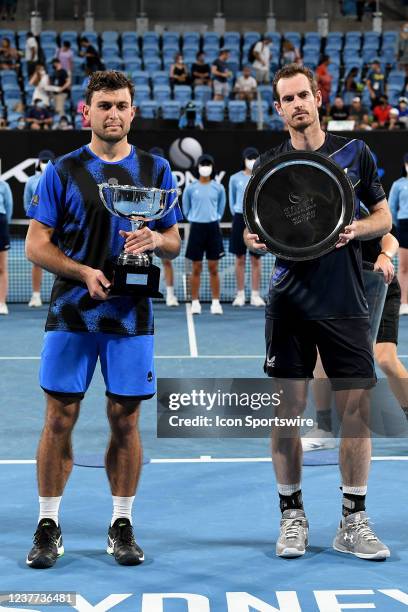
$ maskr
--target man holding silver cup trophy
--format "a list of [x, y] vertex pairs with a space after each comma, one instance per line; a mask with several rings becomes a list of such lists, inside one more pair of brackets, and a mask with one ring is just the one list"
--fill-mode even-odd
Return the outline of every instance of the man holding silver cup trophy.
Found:
[[176, 258], [180, 250], [180, 239], [177, 222], [182, 216], [177, 205], [177, 192], [168, 162], [162, 158], [137, 149], [128, 143], [127, 137], [135, 112], [133, 104], [134, 87], [124, 74], [114, 71], [100, 71], [92, 74], [86, 93], [85, 118], [90, 122], [92, 133], [91, 143], [48, 164], [28, 211], [31, 220], [26, 243], [26, 252], [29, 260], [56, 274], [50, 302], [40, 369], [40, 384], [46, 395], [47, 413], [37, 455], [40, 514], [33, 546], [27, 557], [27, 565], [36, 568], [50, 568], [64, 551], [58, 514], [62, 495], [73, 465], [71, 435], [80, 410], [80, 403], [90, 383], [99, 357], [107, 394], [107, 413], [111, 431], [105, 463], [113, 499], [113, 515], [108, 531], [107, 551], [122, 565], [136, 565], [144, 561], [144, 553], [134, 539], [131, 511], [142, 463], [142, 452], [138, 428], [139, 408], [142, 400], [151, 398], [156, 390], [153, 356], [153, 317], [151, 297], [158, 296], [159, 269], [151, 264], [151, 253], [166, 259]]

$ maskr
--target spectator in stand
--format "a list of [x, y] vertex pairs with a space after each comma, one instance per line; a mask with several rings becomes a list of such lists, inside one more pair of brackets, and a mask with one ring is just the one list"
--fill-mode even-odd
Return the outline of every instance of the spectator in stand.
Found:
[[7, 121], [4, 117], [0, 117], [0, 130], [4, 130], [8, 129], [8, 125]]
[[0, 49], [0, 70], [14, 69], [18, 69], [19, 65], [18, 63], [19, 57], [19, 53], [16, 48], [11, 45], [10, 39], [6, 37], [2, 39]]
[[54, 107], [57, 114], [63, 115], [65, 111], [65, 102], [70, 93], [71, 79], [68, 72], [63, 68], [59, 59], [54, 59], [52, 63], [54, 70], [50, 78], [51, 84], [54, 88], [58, 88], [53, 93]]
[[399, 120], [399, 112], [397, 108], [391, 108], [389, 114], [389, 118], [384, 125], [384, 128], [388, 130], [398, 130], [405, 129], [405, 123]]
[[270, 70], [271, 54], [270, 47], [272, 40], [266, 36], [255, 44], [253, 51], [254, 60], [252, 65], [255, 70], [255, 77], [258, 84], [266, 83], [270, 83]]
[[8, 290], [8, 251], [10, 247], [9, 229], [9, 224], [11, 220], [13, 211], [13, 199], [11, 189], [6, 181], [0, 180], [0, 315], [8, 315], [8, 310], [6, 301]]
[[17, 120], [16, 129], [21, 130], [27, 129], [26, 119], [25, 117], [21, 117]]
[[333, 104], [330, 110], [330, 119], [337, 121], [343, 121], [349, 119], [349, 112], [348, 107], [344, 103], [344, 99], [340, 96], [336, 96]]
[[249, 102], [255, 99], [257, 88], [257, 83], [256, 79], [252, 75], [251, 70], [251, 66], [248, 65], [243, 67], [242, 75], [237, 78], [234, 89], [235, 97], [240, 100], [245, 100]]
[[408, 65], [408, 22], [403, 24], [400, 32], [399, 51], [399, 62], [401, 69], [406, 69]]
[[62, 46], [57, 50], [56, 57], [61, 63], [61, 68], [65, 70], [71, 76], [73, 69], [73, 62], [74, 56], [73, 52], [71, 48], [71, 43], [68, 41], [63, 41]]
[[209, 85], [211, 77], [211, 68], [209, 64], [205, 62], [205, 54], [202, 52], [198, 52], [196, 56], [196, 62], [192, 64], [191, 72], [192, 76], [192, 80], [194, 85]]
[[85, 100], [81, 98], [78, 102], [76, 110], [77, 115], [81, 115], [82, 119], [82, 129], [86, 128], [90, 128], [90, 122], [85, 117], [83, 111], [86, 104]]
[[406, 128], [408, 128], [408, 99], [405, 97], [401, 96], [399, 99], [398, 105], [399, 115], [400, 120], [404, 123]]
[[52, 114], [41, 99], [39, 98], [34, 100], [34, 106], [30, 107], [26, 115], [26, 123], [29, 128], [33, 130], [49, 129], [52, 125], [53, 121]]
[[25, 49], [25, 58], [27, 62], [27, 66], [28, 76], [31, 77], [34, 72], [39, 59], [38, 50], [38, 44], [36, 38], [30, 30], [27, 34]]
[[184, 85], [188, 84], [189, 80], [189, 76], [188, 69], [184, 61], [182, 54], [176, 54], [174, 63], [170, 67], [170, 81], [171, 85], [175, 86], [180, 85]]
[[229, 96], [230, 90], [230, 86], [228, 82], [228, 78], [232, 77], [232, 73], [229, 69], [226, 62], [228, 61], [229, 55], [229, 49], [222, 48], [219, 53], [219, 57], [213, 62], [211, 70], [213, 78], [214, 100], [222, 101], [224, 98]]
[[360, 121], [360, 122], [355, 125], [355, 129], [360, 130], [364, 130], [369, 131], [373, 129], [373, 125], [372, 118], [369, 114], [365, 114]]
[[49, 76], [46, 71], [44, 66], [40, 63], [37, 63], [35, 70], [29, 81], [30, 85], [34, 85], [34, 90], [32, 98], [34, 105], [36, 100], [41, 100], [44, 104], [44, 106], [48, 107], [50, 103], [49, 92], [50, 83]]
[[378, 123], [378, 127], [384, 127], [385, 123], [389, 121], [390, 111], [392, 107], [388, 102], [388, 98], [386, 95], [382, 95], [378, 100], [378, 104], [374, 107], [373, 112], [374, 117]]
[[350, 119], [352, 119], [358, 124], [363, 120], [364, 116], [368, 114], [368, 109], [362, 105], [360, 96], [355, 96], [353, 99], [349, 109], [349, 115]]
[[295, 47], [291, 41], [284, 39], [282, 47], [282, 52], [281, 56], [282, 60], [282, 65], [293, 63], [301, 63], [302, 59], [299, 49]]
[[327, 106], [330, 100], [331, 85], [332, 81], [332, 76], [328, 70], [328, 67], [330, 63], [330, 59], [328, 55], [323, 55], [321, 62], [316, 69], [316, 74], [318, 82], [318, 87], [321, 92], [322, 96], [322, 102], [323, 106]]
[[58, 130], [72, 130], [73, 128], [72, 124], [69, 119], [66, 115], [61, 115], [60, 119], [59, 120], [53, 127], [53, 129]]
[[344, 90], [346, 92], [351, 92], [357, 94], [362, 91], [363, 87], [362, 83], [357, 79], [359, 71], [358, 67], [352, 67], [348, 73], [345, 79]]
[[371, 63], [371, 68], [367, 75], [366, 81], [365, 81], [370, 94], [371, 99], [373, 104], [374, 105], [379, 98], [385, 94], [385, 75], [381, 68], [380, 61], [376, 59]]
[[86, 68], [89, 72], [89, 74], [104, 69], [104, 67], [101, 61], [98, 51], [94, 48], [86, 37], [82, 37], [80, 40], [80, 50], [79, 55], [85, 58], [85, 64]]
[[[24, 209], [27, 212], [31, 204], [39, 182], [42, 175], [49, 161], [53, 161], [55, 158], [55, 154], [49, 150], [42, 150], [38, 155], [38, 160], [35, 169], [34, 175], [30, 176], [25, 185], [23, 199]], [[29, 308], [34, 308], [42, 306], [41, 295], [42, 270], [40, 266], [33, 264], [31, 276], [32, 284], [32, 294], [28, 304]]]

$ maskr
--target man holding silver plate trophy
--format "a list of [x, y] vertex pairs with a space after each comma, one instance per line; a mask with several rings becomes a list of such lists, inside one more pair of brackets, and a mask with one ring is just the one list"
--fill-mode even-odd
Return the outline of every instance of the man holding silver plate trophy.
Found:
[[[369, 524], [365, 503], [371, 455], [369, 390], [376, 382], [367, 302], [364, 285], [360, 241], [384, 235], [391, 230], [391, 217], [372, 154], [363, 141], [326, 134], [320, 127], [319, 115], [322, 99], [312, 72], [298, 64], [290, 64], [277, 71], [274, 80], [275, 108], [287, 123], [290, 138], [261, 156], [247, 186], [244, 199], [244, 214], [247, 227], [246, 241], [248, 246], [260, 253], [270, 251], [276, 255], [266, 310], [266, 356], [264, 370], [273, 380], [282, 395], [276, 416], [285, 418], [301, 415], [306, 406], [308, 382], [313, 376], [318, 350], [325, 371], [335, 392], [342, 437], [339, 456], [342, 495], [342, 517], [332, 545], [336, 551], [352, 554], [360, 558], [382, 560], [391, 555], [388, 547], [382, 543]], [[305, 554], [308, 541], [308, 522], [303, 505], [301, 487], [302, 448], [299, 428], [274, 427], [272, 434], [272, 454], [282, 515], [275, 554], [282, 557], [297, 557]], [[363, 219], [360, 214], [361, 201], [371, 214]]]
[[40, 368], [40, 384], [46, 394], [47, 412], [37, 456], [40, 515], [33, 546], [27, 557], [27, 564], [34, 568], [50, 568], [64, 551], [59, 520], [59, 507], [64, 489], [73, 465], [71, 435], [80, 410], [80, 404], [89, 385], [99, 358], [106, 387], [107, 413], [111, 431], [105, 463], [113, 499], [113, 515], [108, 531], [107, 552], [113, 555], [119, 564], [136, 565], [144, 561], [144, 554], [134, 539], [131, 511], [142, 463], [142, 452], [138, 428], [139, 408], [142, 400], [151, 398], [156, 392], [153, 347], [154, 326], [151, 297], [159, 296], [159, 269], [151, 264], [151, 254], [168, 259], [174, 259], [180, 252], [180, 239], [177, 222], [182, 216], [177, 204], [178, 193], [168, 162], [161, 157], [146, 153], [129, 144], [127, 138], [135, 112], [133, 104], [134, 87], [124, 74], [116, 71], [101, 71], [92, 73], [87, 90], [84, 116], [90, 123], [92, 134], [91, 143], [48, 164], [28, 211], [31, 220], [26, 243], [27, 258], [56, 275], [50, 302]]

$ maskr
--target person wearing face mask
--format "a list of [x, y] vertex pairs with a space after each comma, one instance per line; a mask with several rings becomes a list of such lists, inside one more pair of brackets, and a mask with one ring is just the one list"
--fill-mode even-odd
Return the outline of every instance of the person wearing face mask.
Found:
[[394, 223], [397, 228], [397, 235], [399, 243], [399, 255], [398, 278], [401, 288], [401, 298], [400, 315], [408, 315], [408, 153], [406, 153], [403, 158], [405, 170], [405, 176], [394, 182], [391, 188], [389, 198], [389, 203]]
[[51, 113], [44, 105], [43, 101], [40, 99], [34, 99], [34, 105], [28, 111], [26, 117], [26, 123], [29, 128], [34, 130], [47, 129], [51, 127], [53, 120]]
[[[29, 177], [24, 189], [23, 203], [25, 211], [27, 212], [33, 200], [40, 179], [49, 161], [53, 161], [55, 158], [55, 154], [49, 150], [42, 150], [38, 156], [38, 161], [35, 170], [35, 174]], [[42, 306], [41, 293], [42, 269], [39, 265], [33, 264], [32, 269], [32, 294], [28, 304], [29, 307], [33, 308]]]
[[33, 85], [34, 87], [32, 98], [34, 104], [36, 100], [40, 100], [44, 106], [48, 107], [50, 103], [49, 94], [47, 90], [50, 86], [50, 80], [48, 75], [43, 65], [39, 63], [36, 65], [35, 70], [29, 81], [30, 85]]
[[191, 285], [192, 301], [191, 310], [192, 314], [201, 314], [201, 305], [199, 299], [199, 291], [203, 256], [206, 255], [210, 277], [210, 284], [212, 297], [211, 314], [222, 315], [223, 311], [219, 300], [220, 296], [220, 283], [218, 271], [218, 260], [224, 256], [222, 237], [220, 232], [219, 223], [225, 210], [226, 196], [224, 187], [211, 178], [214, 167], [214, 158], [208, 154], [204, 154], [199, 157], [197, 164], [199, 179], [186, 187], [183, 194], [182, 205], [184, 215], [191, 224], [189, 237], [186, 252], [186, 258], [192, 260], [192, 276]]
[[[230, 252], [236, 256], [235, 268], [237, 287], [237, 293], [232, 305], [235, 307], [241, 307], [245, 305], [245, 264], [247, 248], [244, 241], [243, 236], [245, 225], [243, 214], [243, 198], [245, 190], [250, 178], [255, 161], [259, 156], [259, 151], [253, 147], [248, 147], [243, 150], [242, 156], [244, 168], [231, 176], [229, 182], [229, 204], [231, 213], [233, 218], [232, 225], [232, 232], [230, 242]], [[252, 289], [251, 293], [250, 304], [257, 307], [265, 306], [265, 303], [259, 293], [261, 274], [261, 262], [259, 254], [251, 253]]]

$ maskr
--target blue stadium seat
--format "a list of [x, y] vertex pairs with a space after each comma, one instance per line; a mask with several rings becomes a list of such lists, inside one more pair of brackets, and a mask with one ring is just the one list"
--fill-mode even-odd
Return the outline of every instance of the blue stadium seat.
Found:
[[301, 34], [298, 32], [290, 31], [283, 33], [284, 39], [285, 39], [291, 42], [295, 47], [300, 48], [301, 44]]
[[151, 46], [144, 46], [143, 49], [143, 58], [145, 62], [151, 58], [159, 58], [159, 50], [157, 47]]
[[159, 70], [160, 71], [154, 71], [152, 74], [152, 78], [153, 86], [158, 85], [169, 85], [169, 74], [167, 71], [163, 71]]
[[41, 47], [45, 57], [46, 61], [48, 62], [55, 58], [56, 52], [56, 45], [47, 43], [48, 44], [43, 44]]
[[215, 101], [209, 100], [211, 101], [206, 102], [205, 106], [206, 112], [206, 117], [208, 121], [220, 122], [224, 121], [224, 115], [225, 107], [224, 102], [220, 101]]
[[362, 35], [360, 31], [347, 31], [345, 37], [345, 44], [347, 45], [348, 42], [354, 40], [352, 41], [357, 41], [357, 43], [361, 45], [361, 41]]
[[214, 54], [218, 55], [220, 49], [218, 45], [213, 43], [214, 42], [210, 42], [208, 43], [204, 43], [203, 50], [204, 53], [206, 54], [210, 54], [214, 53]]
[[19, 87], [10, 85], [5, 88], [3, 88], [3, 98], [5, 103], [8, 99], [19, 99], [21, 96], [21, 91]]
[[228, 117], [231, 122], [236, 123], [242, 123], [246, 121], [247, 109], [246, 102], [237, 100], [233, 100], [228, 102]]
[[383, 49], [380, 55], [381, 60], [385, 63], [388, 64], [395, 64], [397, 58], [397, 54], [396, 50], [390, 47], [386, 47], [388, 48]]
[[303, 55], [303, 63], [305, 67], [312, 69], [310, 70], [315, 70], [317, 67], [319, 60], [319, 55], [315, 53], [313, 53], [315, 54], [309, 53]]
[[135, 59], [139, 57], [139, 52], [140, 54], [138, 47], [136, 47], [132, 45], [133, 46], [127, 46], [123, 47], [122, 52], [123, 59], [127, 61], [128, 60]]
[[388, 90], [388, 100], [392, 107], [393, 106], [394, 107], [398, 105], [398, 101], [401, 94], [399, 90], [395, 89], [390, 89], [392, 90]]
[[340, 69], [339, 65], [331, 63], [330, 63], [328, 67], [328, 72], [334, 77], [338, 77], [339, 75]]
[[239, 32], [235, 31], [228, 31], [230, 32], [225, 32], [223, 40], [223, 46], [227, 48], [235, 47], [238, 45], [239, 48], [241, 40], [241, 35]]
[[384, 46], [392, 46], [397, 47], [399, 35], [396, 31], [391, 31], [387, 30], [389, 31], [384, 31], [382, 37], [382, 43], [384, 49]]
[[156, 32], [152, 31], [148, 31], [143, 34], [143, 46], [148, 45], [159, 47], [159, 36]]
[[123, 71], [123, 59], [118, 56], [112, 56], [108, 58], [104, 58], [104, 63], [107, 70]]
[[71, 30], [68, 30], [61, 32], [60, 37], [61, 42], [68, 41], [72, 44], [70, 45], [77, 47], [78, 45], [78, 33], [75, 31]]
[[329, 55], [330, 61], [329, 66], [335, 66], [339, 67], [341, 64], [340, 52], [336, 52], [332, 51], [331, 53], [327, 53], [328, 57]]
[[1, 80], [1, 84], [3, 88], [3, 90], [5, 86], [12, 85], [18, 88], [18, 84], [17, 75], [15, 71], [16, 70], [1, 70], [0, 72]]
[[107, 30], [102, 32], [101, 37], [103, 43], [105, 43], [109, 41], [112, 42], [117, 43], [118, 41], [119, 35], [117, 31]]
[[170, 44], [179, 48], [180, 44], [180, 36], [178, 32], [171, 32], [167, 31], [162, 34], [162, 38], [163, 48]]
[[92, 31], [84, 31], [80, 33], [80, 38], [84, 37], [87, 38], [91, 45], [98, 49], [98, 34]]
[[380, 34], [377, 32], [372, 31], [368, 31], [364, 33], [363, 46], [372, 46], [377, 48], [378, 50], [380, 43]]
[[118, 45], [114, 44], [107, 43], [103, 45], [102, 50], [102, 54], [104, 58], [109, 58], [113, 56], [115, 57], [119, 55], [119, 50]]
[[249, 31], [244, 33], [243, 38], [243, 46], [251, 46], [255, 43], [259, 41], [262, 35], [258, 32], [253, 31]]
[[214, 51], [211, 51], [205, 54], [205, 61], [209, 64], [211, 65], [217, 58], [218, 56], [218, 52]]
[[270, 85], [258, 85], [258, 90], [263, 100], [267, 102], [269, 108], [273, 103], [273, 95], [272, 86]]
[[265, 35], [266, 36], [270, 38], [272, 42], [272, 46], [280, 48], [281, 44], [282, 37], [280, 33], [278, 32], [266, 32]]
[[399, 87], [400, 91], [404, 87], [405, 79], [406, 76], [404, 71], [395, 70], [391, 70], [388, 76], [387, 83], [389, 88], [391, 86]]
[[[259, 102], [255, 100], [250, 102], [250, 120], [253, 122], [258, 122], [260, 113], [259, 112]], [[261, 103], [263, 120], [264, 118], [264, 121], [268, 113], [268, 110], [269, 106], [267, 101], [262, 99]]]
[[238, 52], [235, 50], [231, 51], [230, 52], [228, 62], [230, 62], [237, 63], [239, 66], [240, 62], [240, 52]]
[[192, 88], [188, 85], [178, 85], [174, 87], [173, 94], [174, 100], [176, 100], [180, 102], [183, 106], [187, 104], [192, 98]]
[[132, 72], [131, 77], [133, 82], [135, 86], [143, 85], [148, 85], [149, 81], [149, 73], [145, 70], [137, 70]]
[[283, 131], [284, 127], [284, 122], [279, 116], [275, 115], [274, 115], [268, 119], [267, 125], [268, 129], [272, 130], [273, 131]]
[[140, 105], [142, 101], [150, 99], [150, 87], [147, 85], [139, 85], [135, 87], [135, 94], [134, 98], [136, 106], [140, 106]]
[[343, 60], [345, 64], [347, 64], [351, 61], [355, 60], [356, 59], [361, 59], [361, 57], [359, 53], [356, 49], [349, 49], [345, 48], [343, 52]]
[[171, 40], [163, 44], [163, 53], [169, 54], [172, 53], [174, 58], [176, 54], [180, 53], [180, 46], [173, 41]]
[[354, 57], [349, 60], [345, 65], [344, 78], [346, 78], [349, 72], [354, 68], [358, 68], [360, 72], [359, 71], [360, 77], [357, 78], [361, 78], [361, 70], [364, 64], [363, 59], [359, 57]]
[[142, 62], [140, 58], [135, 58], [133, 59], [126, 59], [124, 63], [124, 70], [129, 73], [135, 72], [136, 71], [141, 70], [142, 66]]
[[318, 58], [319, 60], [320, 52], [320, 48], [312, 44], [305, 44], [303, 47], [302, 51], [302, 55], [311, 55]]
[[318, 47], [320, 50], [321, 40], [321, 35], [317, 32], [305, 32], [304, 37], [304, 44], [307, 45], [313, 45], [314, 47]]
[[160, 58], [149, 58], [147, 61], [145, 58], [144, 66], [145, 70], [147, 70], [149, 74], [150, 78], [152, 76], [154, 72], [160, 71], [162, 68], [162, 63]]
[[220, 35], [216, 32], [206, 32], [203, 36], [203, 46], [212, 45], [216, 47], [220, 47]]
[[[195, 63], [196, 59], [197, 50], [194, 50], [190, 48], [189, 48], [183, 52], [183, 57], [186, 64]], [[174, 61], [174, 56], [171, 62], [172, 64]]]
[[142, 100], [139, 107], [140, 116], [145, 119], [153, 119], [157, 118], [158, 114], [158, 103], [154, 100]]
[[162, 114], [162, 118], [166, 120], [178, 120], [180, 116], [181, 112], [181, 106], [180, 102], [172, 100], [165, 100], [161, 105]]
[[27, 32], [23, 30], [19, 30], [17, 34], [17, 48], [24, 51], [26, 42], [27, 36]]
[[171, 99], [171, 91], [170, 86], [166, 85], [158, 85], [153, 87], [153, 99], [157, 101], [160, 105], [164, 102]]
[[134, 31], [124, 31], [122, 34], [122, 45], [123, 47], [128, 45], [131, 46], [139, 47], [139, 41], [138, 34]]
[[3, 28], [5, 29], [0, 29], [0, 39], [5, 38], [11, 39], [9, 40], [13, 43], [14, 43], [15, 33], [14, 31], [15, 30]]
[[76, 108], [78, 104], [79, 101], [84, 99], [85, 97], [85, 93], [84, 89], [82, 85], [72, 85], [71, 90], [71, 99], [73, 107]]
[[239, 61], [235, 61], [231, 59], [226, 62], [228, 68], [233, 74], [232, 80], [233, 79], [237, 76], [236, 75], [240, 68]]
[[204, 105], [207, 101], [211, 100], [212, 92], [211, 87], [207, 85], [197, 85], [194, 89], [194, 97], [196, 101], [200, 102]]
[[82, 128], [82, 119], [83, 119], [81, 114], [76, 114], [74, 120], [74, 128], [77, 130], [81, 130]]
[[344, 47], [343, 52], [343, 53], [347, 51], [359, 53], [361, 46], [359, 42], [358, 42], [354, 39], [350, 40], [352, 41], [347, 41]]
[[187, 46], [193, 46], [197, 49], [198, 49], [200, 42], [200, 36], [199, 32], [185, 32], [183, 36], [183, 49]]
[[342, 45], [339, 41], [339, 43], [333, 42], [327, 42], [327, 43], [324, 49], [324, 53], [330, 56], [334, 54], [338, 55], [342, 47]]
[[52, 45], [56, 46], [57, 42], [56, 43], [57, 34], [55, 30], [43, 30], [40, 35], [40, 43], [42, 47], [45, 45]]
[[343, 33], [338, 31], [333, 31], [328, 33], [327, 40], [327, 44], [332, 43], [334, 43], [342, 45], [343, 43]]

